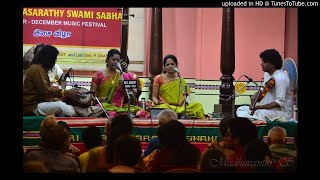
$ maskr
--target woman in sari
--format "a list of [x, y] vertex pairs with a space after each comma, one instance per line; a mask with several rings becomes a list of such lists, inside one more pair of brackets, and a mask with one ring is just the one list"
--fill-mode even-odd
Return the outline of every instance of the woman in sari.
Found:
[[[123, 87], [123, 80], [135, 80], [130, 74], [123, 72], [122, 75], [118, 69], [116, 64], [120, 62], [120, 51], [116, 49], [110, 49], [107, 55], [106, 62], [106, 67], [102, 70], [95, 72], [92, 78], [90, 91], [95, 91], [97, 92], [99, 100], [107, 112], [108, 111], [114, 111], [118, 113], [127, 112], [128, 108], [128, 102], [127, 95]], [[130, 109], [131, 112], [135, 112], [141, 109], [133, 104], [131, 104]], [[135, 91], [131, 89], [127, 91]]]
[[[187, 94], [191, 94], [191, 90], [184, 79], [179, 77], [175, 70], [178, 65], [177, 59], [174, 55], [168, 54], [170, 55], [165, 56], [163, 61], [164, 71], [163, 73], [156, 76], [154, 80], [152, 98], [153, 103], [154, 107], [159, 108], [164, 108], [164, 109], [168, 108], [173, 110], [180, 116], [184, 114], [184, 99], [183, 90], [180, 86], [180, 80], [183, 88], [187, 86]], [[204, 118], [204, 112], [203, 108], [201, 104], [197, 102], [189, 102], [187, 106], [186, 111], [187, 115], [191, 118]]]

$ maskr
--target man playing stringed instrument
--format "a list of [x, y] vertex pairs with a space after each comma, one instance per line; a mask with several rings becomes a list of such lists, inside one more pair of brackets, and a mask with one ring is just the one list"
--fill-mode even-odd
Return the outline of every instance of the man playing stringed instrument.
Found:
[[267, 49], [260, 54], [262, 70], [264, 71], [264, 88], [259, 91], [252, 96], [251, 99], [253, 101], [251, 106], [242, 106], [238, 108], [236, 113], [238, 117], [245, 117], [253, 119], [265, 120], [265, 121], [269, 120], [272, 121], [276, 120], [281, 121], [287, 121], [291, 119], [292, 115], [292, 109], [293, 105], [292, 100], [292, 96], [290, 92], [290, 81], [288, 76], [285, 71], [281, 70], [282, 64], [282, 58], [278, 51], [274, 49]]

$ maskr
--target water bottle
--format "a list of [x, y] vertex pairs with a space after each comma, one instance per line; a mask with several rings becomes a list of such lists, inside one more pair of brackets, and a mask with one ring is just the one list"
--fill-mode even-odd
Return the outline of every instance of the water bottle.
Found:
[[141, 106], [143, 110], [146, 110], [146, 103], [145, 98], [142, 98], [141, 101]]

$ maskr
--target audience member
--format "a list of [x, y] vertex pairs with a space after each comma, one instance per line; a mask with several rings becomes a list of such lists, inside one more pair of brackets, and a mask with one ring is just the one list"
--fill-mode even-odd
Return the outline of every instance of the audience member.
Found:
[[167, 171], [171, 169], [182, 168], [187, 168], [196, 169], [201, 155], [200, 150], [193, 145], [186, 139], [185, 128], [181, 122], [177, 121], [170, 121], [167, 123], [159, 126], [157, 134], [161, 145], [161, 149], [153, 151], [151, 154], [144, 158], [144, 161], [149, 172], [163, 172]]
[[97, 147], [102, 146], [103, 138], [102, 140], [101, 133], [98, 127], [94, 126], [90, 126], [86, 128], [85, 128], [83, 132], [82, 133], [82, 139], [87, 152], [85, 152], [79, 156], [81, 170], [84, 174], [85, 170], [86, 172], [89, 155], [88, 151], [93, 148]]
[[115, 166], [109, 170], [109, 172], [114, 173], [132, 173], [143, 172], [144, 168], [144, 166], [142, 158], [142, 151], [141, 144], [140, 140], [133, 136], [129, 135], [124, 135], [122, 136], [121, 136], [115, 141], [114, 146], [114, 162]]
[[48, 170], [42, 161], [33, 161], [32, 160], [25, 162], [23, 165], [23, 169], [24, 173], [48, 173]]
[[[177, 113], [170, 109], [163, 109], [157, 116], [157, 118], [159, 122], [159, 126], [160, 126], [172, 120], [178, 120], [178, 118]], [[156, 149], [160, 149], [161, 145], [158, 137], [154, 137], [156, 138], [152, 138], [149, 142], [147, 148], [144, 152], [144, 157], [145, 157], [150, 154], [150, 153]]]
[[268, 140], [269, 148], [271, 152], [272, 160], [275, 164], [276, 163], [282, 158], [287, 157], [294, 157], [296, 156], [296, 152], [293, 150], [288, 149], [286, 145], [286, 140], [287, 134], [285, 129], [281, 127], [277, 126], [275, 126], [269, 130], [268, 135]]
[[[80, 154], [80, 150], [72, 144], [70, 143], [69, 147], [67, 151], [68, 152], [76, 156], [79, 156]], [[57, 124], [60, 125], [65, 128], [66, 131], [70, 134], [71, 134], [70, 127], [66, 122], [62, 121], [58, 121]], [[75, 158], [78, 159], [78, 157]]]
[[117, 139], [118, 138], [123, 135], [129, 135], [131, 134], [133, 129], [133, 125], [132, 121], [128, 115], [126, 114], [118, 114], [113, 118], [109, 119], [106, 124], [106, 142], [104, 146], [101, 146], [93, 148], [89, 151], [88, 165], [87, 166], [86, 172], [105, 172], [107, 171], [114, 166], [114, 160], [113, 156], [114, 150], [114, 143]]
[[56, 124], [52, 124], [43, 128], [41, 134], [41, 144], [43, 149], [36, 151], [32, 151], [26, 154], [25, 158], [25, 162], [32, 161], [40, 161], [44, 163], [49, 172], [80, 172], [79, 163], [73, 158], [67, 155], [66, 154], [70, 142], [69, 137], [69, 133], [61, 126]]
[[246, 162], [245, 160], [245, 165], [250, 168], [253, 172], [275, 172], [271, 158], [271, 153], [268, 147], [268, 146], [263, 140], [259, 139], [253, 139], [246, 145], [244, 149], [245, 156]]

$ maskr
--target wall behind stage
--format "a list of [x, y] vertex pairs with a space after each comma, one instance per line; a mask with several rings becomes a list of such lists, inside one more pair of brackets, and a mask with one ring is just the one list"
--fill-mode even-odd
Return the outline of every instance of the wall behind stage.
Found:
[[[198, 80], [219, 80], [221, 76], [220, 67], [221, 42], [222, 24], [222, 8], [162, 8], [163, 20], [163, 57], [167, 54], [171, 53], [177, 56], [179, 63], [179, 68], [185, 78], [194, 78]], [[286, 30], [286, 8], [235, 8], [235, 71], [233, 75], [235, 79], [245, 74], [251, 77], [256, 81], [260, 81], [262, 77], [261, 62], [259, 55], [262, 51], [269, 48], [273, 48], [278, 50], [283, 57], [285, 48], [287, 46], [284, 42], [290, 42], [291, 55], [296, 50], [297, 44], [297, 36], [292, 36], [286, 35], [286, 33], [297, 34], [297, 28], [291, 28]], [[149, 69], [148, 65], [149, 57], [150, 38], [151, 8], [146, 8], [146, 15], [145, 58], [146, 63], [144, 75], [149, 76]], [[296, 12], [293, 11], [287, 15], [287, 22], [290, 18], [290, 26], [294, 27], [293, 22], [297, 21]]]

